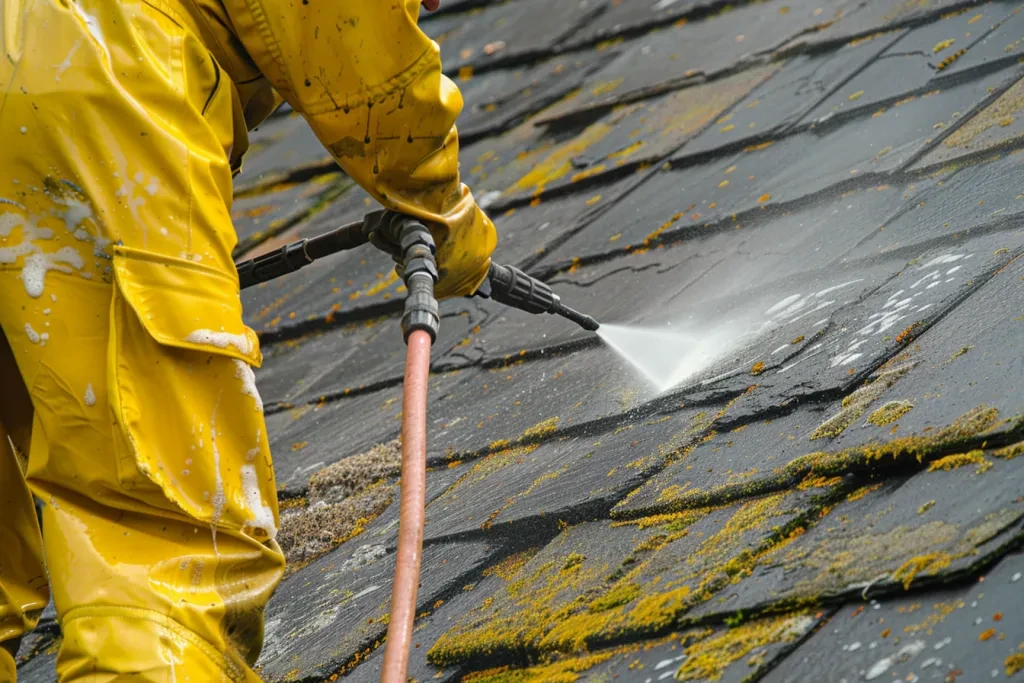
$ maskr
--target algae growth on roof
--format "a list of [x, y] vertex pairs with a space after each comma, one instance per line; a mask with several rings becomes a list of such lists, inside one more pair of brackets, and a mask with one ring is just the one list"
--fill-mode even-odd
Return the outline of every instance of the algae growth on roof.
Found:
[[[410, 677], [420, 681], [943, 681], [1024, 680], [1024, 421], [1024, 258], [1024, 3], [941, 0], [506, 0], [452, 0], [420, 23], [436, 41], [467, 102], [460, 121], [462, 174], [499, 227], [496, 261], [518, 266], [551, 283], [567, 303], [609, 324], [663, 326], [722, 343], [717, 360], [681, 372], [673, 388], [659, 393], [596, 338], [553, 316], [532, 316], [481, 300], [444, 301], [430, 387], [426, 548]], [[258, 372], [281, 490], [283, 535], [293, 566], [267, 610], [267, 637], [258, 670], [269, 681], [378, 680], [397, 535], [397, 463], [403, 348], [398, 322], [404, 292], [387, 256], [367, 250], [344, 253], [243, 293], [247, 322], [261, 333], [266, 365]], [[241, 258], [358, 218], [373, 202], [332, 166], [302, 120], [285, 110], [255, 131], [233, 207]], [[50, 681], [57, 627], [50, 617], [20, 651], [22, 681]]]

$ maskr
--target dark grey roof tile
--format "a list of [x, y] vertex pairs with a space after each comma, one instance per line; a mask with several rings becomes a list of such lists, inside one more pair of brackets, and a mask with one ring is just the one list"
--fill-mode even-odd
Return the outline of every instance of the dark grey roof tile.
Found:
[[667, 463], [680, 456], [681, 452], [712, 428], [715, 416], [723, 406], [685, 408], [678, 412], [636, 421], [608, 432], [546, 441], [538, 446], [500, 450], [473, 462], [463, 476], [428, 508], [427, 539], [471, 533], [521, 534], [526, 530], [552, 528], [559, 523], [575, 523], [604, 516], [614, 503]]
[[1024, 557], [1018, 553], [1006, 556], [975, 581], [961, 587], [953, 586], [924, 594], [915, 594], [847, 605], [764, 679], [765, 683], [792, 683], [811, 680], [940, 680], [959, 679], [967, 681], [1004, 680], [1024, 665], [1024, 621], [1019, 618], [1021, 573], [1024, 569]]
[[1020, 111], [1024, 104], [1024, 80], [1019, 80], [988, 107], [976, 114], [942, 141], [933, 151], [919, 161], [918, 166], [924, 167], [955, 162], [958, 158], [990, 151], [995, 152], [1004, 147], [1018, 147], [1024, 135], [1024, 123], [1020, 118]]
[[733, 8], [708, 18], [652, 32], [631, 40], [622, 47], [622, 54], [584, 81], [582, 95], [560, 116], [567, 116], [596, 107], [607, 107], [621, 102], [656, 95], [683, 85], [696, 76], [716, 74], [733, 67], [746, 56], [772, 50], [798, 34], [826, 20], [830, 12], [828, 4], [809, 0], [798, 0], [784, 5], [752, 5]]
[[914, 93], [923, 93], [934, 87], [933, 78], [941, 72], [938, 67], [946, 58], [971, 45], [987, 27], [977, 16], [994, 15], [989, 22], [1004, 15], [1007, 7], [998, 5], [986, 5], [980, 9], [944, 16], [931, 23], [907, 31], [872, 62], [806, 116], [805, 122], [821, 121], [830, 117], [873, 108], [902, 99]]
[[[295, 677], [324, 679], [355, 663], [380, 643], [386, 632], [395, 557], [393, 552], [369, 555], [347, 544], [286, 579], [277, 590], [266, 611], [266, 632], [263, 649], [258, 665], [261, 675], [273, 680]], [[497, 549], [480, 542], [429, 545], [422, 554], [422, 580], [418, 596], [418, 612], [457, 591], [484, 567]]]
[[872, 39], [849, 44], [829, 53], [796, 56], [789, 60], [781, 70], [752, 92], [726, 117], [686, 144], [676, 160], [704, 155], [727, 146], [732, 147], [755, 144], [789, 129], [820, 101], [839, 87], [901, 35], [898, 31]]
[[[975, 68], [992, 68], [1011, 63], [1019, 59], [1024, 43], [1024, 17], [1019, 6], [1014, 7], [1015, 3], [1007, 2], [986, 5], [976, 10], [969, 10], [972, 18], [980, 13], [982, 17], [976, 25], [979, 39], [971, 44], [970, 49], [942, 70], [941, 76], [955, 78]], [[1009, 10], [1009, 15], [993, 27], [992, 20]]]
[[908, 588], [935, 584], [961, 577], [1005, 552], [1006, 547], [1020, 538], [1024, 509], [1020, 502], [1019, 478], [1024, 468], [1024, 460], [986, 459], [987, 471], [970, 464], [923, 472], [908, 479], [890, 479], [862, 486], [820, 518], [814, 525], [763, 560], [750, 574], [696, 609], [699, 614], [750, 612], [769, 605], [798, 601], [818, 601], [874, 594], [899, 594]]
[[555, 47], [606, 9], [603, 0], [570, 0], [566, 2], [551, 3], [547, 0], [512, 0], [504, 3], [494, 3], [468, 13], [439, 17], [439, 21], [426, 23], [425, 27], [441, 47], [441, 58], [446, 71], [453, 73], [465, 67], [478, 68], [510, 63], [518, 63], [533, 57], [552, 54]]

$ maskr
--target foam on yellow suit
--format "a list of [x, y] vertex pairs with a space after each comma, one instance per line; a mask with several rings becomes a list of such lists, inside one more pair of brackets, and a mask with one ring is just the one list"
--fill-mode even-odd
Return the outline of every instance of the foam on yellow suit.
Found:
[[[485, 277], [496, 233], [458, 177], [455, 119], [463, 103], [457, 90], [441, 73], [437, 46], [417, 28], [418, 1], [188, 0], [7, 0], [0, 9], [0, 94], [0, 408], [0, 681], [14, 681], [17, 640], [33, 627], [52, 594], [64, 636], [56, 667], [61, 681], [258, 681], [251, 668], [261, 648], [264, 606], [282, 575], [284, 559], [274, 539], [278, 522], [275, 480], [253, 367], [262, 362], [257, 337], [244, 324], [231, 252], [237, 242], [230, 220], [232, 180], [247, 145], [246, 130], [264, 119], [284, 97], [303, 116], [346, 171], [384, 205], [428, 220], [439, 246], [440, 297], [472, 293]], [[43, 501], [41, 535], [31, 496]]]

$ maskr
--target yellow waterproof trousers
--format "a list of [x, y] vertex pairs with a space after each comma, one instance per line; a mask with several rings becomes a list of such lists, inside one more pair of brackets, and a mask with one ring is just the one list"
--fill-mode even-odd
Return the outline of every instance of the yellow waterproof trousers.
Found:
[[[276, 489], [261, 406], [251, 368], [261, 362], [256, 335], [243, 324], [231, 252], [236, 240], [229, 217], [232, 188], [228, 158], [236, 132], [238, 95], [232, 87], [218, 87], [219, 72], [205, 48], [161, 2], [121, 3], [108, 0], [31, 0], [29, 12], [10, 11], [11, 3], [0, 6], [0, 34], [6, 53], [0, 65], [0, 442], [0, 682], [14, 681], [16, 639], [33, 627], [52, 593], [64, 637], [56, 665], [60, 681], [182, 681], [259, 680], [250, 669], [262, 645], [263, 607], [282, 575], [284, 560], [274, 539], [278, 516]], [[43, 502], [41, 535], [31, 494]], [[37, 58], [43, 44], [56, 60]]]

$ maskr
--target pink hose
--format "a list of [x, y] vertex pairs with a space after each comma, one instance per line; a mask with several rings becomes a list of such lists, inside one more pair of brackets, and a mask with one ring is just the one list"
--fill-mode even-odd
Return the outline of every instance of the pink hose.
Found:
[[417, 600], [425, 517], [426, 409], [431, 342], [429, 334], [421, 329], [411, 333], [407, 342], [407, 354], [403, 389], [401, 491], [399, 536], [389, 624], [387, 634], [381, 683], [405, 683]]

